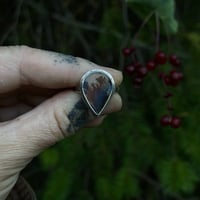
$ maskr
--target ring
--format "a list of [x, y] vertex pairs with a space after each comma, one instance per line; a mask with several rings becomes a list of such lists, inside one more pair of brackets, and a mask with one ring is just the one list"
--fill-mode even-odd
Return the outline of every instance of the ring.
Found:
[[115, 83], [113, 78], [110, 73], [100, 69], [94, 69], [85, 73], [82, 77], [80, 81], [80, 88], [82, 95], [83, 99], [87, 105], [94, 115], [98, 116], [101, 115], [112, 96], [115, 91]]

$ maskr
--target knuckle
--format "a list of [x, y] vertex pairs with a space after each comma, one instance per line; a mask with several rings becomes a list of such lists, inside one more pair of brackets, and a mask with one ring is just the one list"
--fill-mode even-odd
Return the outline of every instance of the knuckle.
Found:
[[66, 137], [67, 135], [67, 128], [70, 123], [66, 113], [64, 109], [59, 107], [59, 106], [54, 105], [56, 106], [54, 107], [53, 112], [54, 124], [53, 124], [50, 126], [56, 127], [57, 131], [55, 131], [56, 136], [58, 139], [62, 139]]

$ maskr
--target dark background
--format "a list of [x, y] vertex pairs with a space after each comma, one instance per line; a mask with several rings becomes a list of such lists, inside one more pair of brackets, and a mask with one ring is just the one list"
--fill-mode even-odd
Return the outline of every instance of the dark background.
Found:
[[[37, 158], [24, 170], [23, 174], [32, 186], [39, 199], [46, 200], [52, 199], [61, 200], [91, 200], [95, 199], [102, 200], [164, 200], [185, 199], [196, 200], [200, 199], [199, 187], [200, 183], [200, 128], [199, 124], [200, 114], [200, 95], [199, 91], [200, 61], [200, 1], [174, 0], [130, 0], [128, 4], [122, 0], [89, 0], [85, 1], [71, 0], [0, 0], [0, 45], [27, 45], [33, 47], [51, 50], [86, 58], [99, 64], [122, 70], [124, 66], [131, 62], [131, 58], [124, 58], [121, 52], [122, 48], [132, 46], [136, 48], [136, 56], [139, 61], [144, 64], [153, 57], [158, 49], [164, 51], [167, 55], [174, 53], [181, 59], [182, 65], [180, 69], [185, 77], [179, 86], [166, 88], [174, 94], [171, 102], [174, 109], [173, 114], [180, 117], [182, 121], [181, 127], [176, 129], [160, 126], [160, 117], [167, 112], [166, 101], [163, 97], [166, 87], [162, 84], [157, 75], [161, 71], [167, 71], [172, 67], [168, 64], [160, 67], [145, 78], [142, 88], [135, 88], [130, 77], [124, 74], [124, 82], [120, 89], [124, 104], [122, 111], [108, 117], [99, 128], [81, 130], [78, 134], [61, 142], [43, 153]], [[158, 25], [154, 15], [147, 21], [147, 16], [156, 9], [159, 21], [160, 33], [159, 47], [155, 44]], [[146, 25], [139, 29], [146, 20]]]

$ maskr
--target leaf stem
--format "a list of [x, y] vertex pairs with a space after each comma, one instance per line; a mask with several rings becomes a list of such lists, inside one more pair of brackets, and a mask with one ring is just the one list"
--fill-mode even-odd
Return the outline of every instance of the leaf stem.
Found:
[[143, 22], [134, 36], [132, 43], [133, 42], [134, 43], [139, 34], [144, 27], [150, 19], [155, 13], [155, 10], [151, 11], [153, 12], [150, 12], [144, 20]]
[[159, 16], [158, 12], [155, 12], [156, 27], [156, 52], [159, 50], [160, 46], [160, 23]]

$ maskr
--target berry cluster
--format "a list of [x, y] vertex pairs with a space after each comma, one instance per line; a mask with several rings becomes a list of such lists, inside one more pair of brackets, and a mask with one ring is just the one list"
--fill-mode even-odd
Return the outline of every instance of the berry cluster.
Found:
[[[156, 70], [159, 74], [158, 76], [160, 80], [162, 80], [165, 89], [169, 86], [173, 87], [177, 86], [181, 82], [183, 78], [183, 74], [180, 70], [181, 62], [178, 57], [174, 54], [173, 54], [168, 57], [164, 52], [160, 51], [159, 51], [155, 54], [151, 60], [147, 61], [145, 65], [144, 65], [140, 62], [136, 61], [134, 53], [137, 50], [133, 47], [129, 47], [131, 48], [126, 48], [122, 49], [122, 52], [125, 57], [127, 57], [131, 58], [131, 63], [124, 67], [124, 70], [126, 74], [130, 77], [131, 77], [133, 85], [138, 88], [142, 86], [144, 79], [149, 73], [151, 73]], [[181, 119], [177, 116], [173, 116], [173, 108], [170, 104], [170, 98], [174, 95], [170, 92], [166, 92], [164, 96], [164, 97], [167, 101], [167, 108], [169, 112], [169, 114], [167, 115], [163, 115], [160, 119], [160, 124], [163, 126], [171, 126], [172, 128], [176, 128], [180, 127], [181, 123]], [[168, 73], [160, 71], [163, 69], [158, 66], [165, 65], [168, 61], [173, 68]]]
[[173, 117], [169, 115], [163, 115], [160, 120], [160, 124], [163, 126], [167, 126], [169, 125], [173, 128], [179, 128], [181, 123], [181, 119], [178, 117], [173, 116]]

